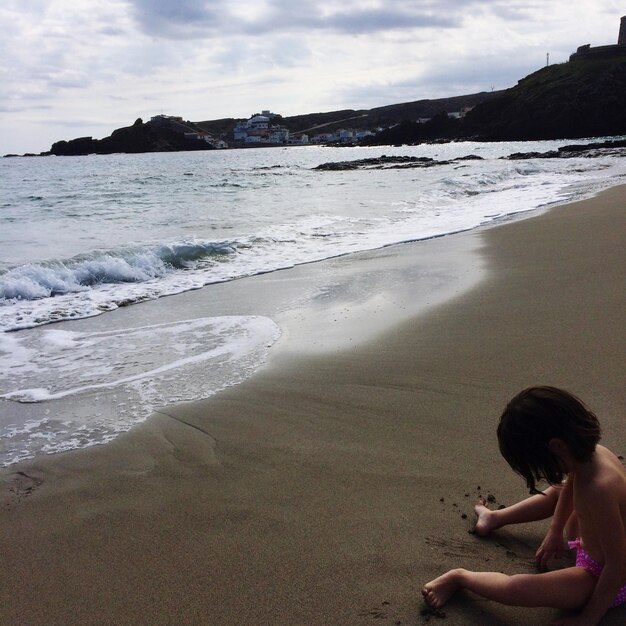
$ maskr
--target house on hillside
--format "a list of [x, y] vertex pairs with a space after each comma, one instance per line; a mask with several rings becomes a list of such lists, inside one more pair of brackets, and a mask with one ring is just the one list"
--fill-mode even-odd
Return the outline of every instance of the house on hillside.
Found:
[[162, 114], [161, 114], [151, 117], [150, 121], [154, 126], [166, 125], [173, 122], [181, 123], [183, 122], [183, 118], [179, 116], [173, 116]]
[[269, 128], [269, 121], [270, 121], [269, 117], [262, 115], [256, 115], [252, 117], [247, 121], [247, 127], [254, 130], [260, 130]]
[[309, 136], [303, 133], [301, 134], [290, 135], [288, 141], [290, 145], [309, 145]]
[[326, 133], [319, 133], [313, 136], [311, 140], [312, 143], [327, 143], [335, 141], [335, 135], [331, 131]]
[[339, 129], [332, 132], [319, 133], [311, 138], [311, 143], [322, 144], [332, 143], [337, 144], [337, 143], [352, 144], [374, 134], [370, 130], [356, 129]]
[[272, 119], [278, 117], [278, 115], [265, 110], [260, 114], [256, 114], [247, 120], [238, 121], [233, 130], [233, 137], [236, 142], [242, 142], [248, 144], [285, 144], [289, 143], [289, 130], [284, 126], [277, 124], [272, 124]]

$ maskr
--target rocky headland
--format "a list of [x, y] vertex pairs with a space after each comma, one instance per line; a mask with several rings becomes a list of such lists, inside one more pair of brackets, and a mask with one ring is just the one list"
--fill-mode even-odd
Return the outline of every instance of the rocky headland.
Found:
[[[137, 119], [133, 125], [115, 130], [110, 136], [99, 140], [88, 137], [78, 138], [68, 141], [58, 141], [52, 145], [49, 154], [60, 156], [69, 156], [93, 154], [162, 152], [175, 151], [200, 150], [210, 150], [214, 147], [205, 141], [194, 136], [192, 132], [186, 134], [179, 129], [169, 126], [144, 123], [141, 119]], [[189, 126], [190, 132], [195, 127]]]

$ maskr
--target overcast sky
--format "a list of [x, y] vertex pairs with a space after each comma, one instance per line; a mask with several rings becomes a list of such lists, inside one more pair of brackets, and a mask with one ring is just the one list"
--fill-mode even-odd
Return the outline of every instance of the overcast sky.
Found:
[[53, 141], [89, 135], [101, 139], [115, 129], [163, 112], [196, 121], [226, 117], [246, 117], [265, 108], [285, 116], [346, 108], [357, 109], [506, 88], [546, 63], [546, 52], [553, 63], [564, 62], [578, 45], [617, 43], [620, 17], [626, 13], [624, 0], [54, 0], [2, 0], [0, 7], [0, 154], [47, 151]]

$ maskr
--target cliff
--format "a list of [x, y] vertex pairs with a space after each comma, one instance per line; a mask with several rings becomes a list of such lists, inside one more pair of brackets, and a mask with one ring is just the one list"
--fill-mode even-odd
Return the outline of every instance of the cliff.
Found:
[[127, 153], [159, 152], [214, 149], [211, 145], [203, 140], [186, 137], [184, 133], [167, 126], [159, 126], [148, 123], [144, 124], [140, 118], [133, 125], [115, 130], [109, 137], [99, 140], [88, 137], [79, 138], [68, 141], [60, 141], [53, 144], [49, 153], [60, 156], [96, 154]]

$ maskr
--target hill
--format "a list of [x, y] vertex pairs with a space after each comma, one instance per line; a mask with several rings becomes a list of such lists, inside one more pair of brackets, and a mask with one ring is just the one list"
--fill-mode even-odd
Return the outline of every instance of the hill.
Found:
[[[196, 150], [214, 149], [212, 145], [201, 139], [189, 137], [196, 133], [208, 133], [213, 137], [229, 136], [238, 120], [232, 117], [199, 122], [179, 121], [166, 116], [158, 116], [146, 124], [139, 118], [133, 125], [115, 130], [110, 136], [99, 140], [91, 137], [83, 137], [55, 142], [48, 153], [63, 156], [74, 155]], [[394, 124], [408, 118], [413, 119], [428, 117], [441, 112], [453, 112], [497, 97], [499, 92], [490, 92], [440, 99], [418, 101], [375, 108], [370, 110], [344, 110], [287, 117], [278, 116], [274, 121], [287, 127], [291, 133], [335, 130], [343, 126], [371, 129]], [[165, 120], [156, 120], [161, 117]]]
[[[416, 120], [420, 118], [428, 118], [442, 112], [451, 113], [494, 99], [503, 92], [483, 92], [440, 99], [426, 99], [374, 108], [357, 110], [347, 109], [329, 112], [320, 112], [295, 116], [279, 117], [275, 121], [287, 127], [291, 133], [313, 132], [317, 130], [327, 132], [344, 127], [371, 129], [397, 124], [405, 120]], [[230, 132], [238, 120], [231, 118], [202, 121], [194, 123], [199, 127], [216, 136]]]
[[516, 86], [498, 93], [492, 98], [478, 104], [462, 119], [453, 119], [440, 114], [423, 124], [408, 119], [366, 140], [368, 144], [381, 145], [405, 143], [409, 144], [437, 140], [473, 139], [485, 141], [524, 140], [538, 140], [626, 135], [626, 46], [612, 46], [608, 57], [573, 55], [569, 62], [543, 68], [520, 80]]
[[626, 133], [626, 47], [624, 54], [609, 58], [587, 58], [573, 59], [569, 62], [544, 68], [520, 80], [517, 85], [500, 94], [492, 100], [481, 104], [468, 113], [464, 121], [462, 135], [467, 136], [475, 135], [485, 140], [529, 140], [571, 138], [619, 135]]
[[61, 156], [96, 154], [159, 152], [213, 149], [213, 146], [202, 140], [185, 136], [184, 131], [197, 131], [190, 122], [178, 129], [170, 126], [158, 126], [149, 122], [144, 124], [141, 119], [137, 119], [133, 125], [115, 130], [110, 136], [99, 140], [88, 137], [79, 138], [68, 141], [55, 142], [50, 149], [50, 154]]

